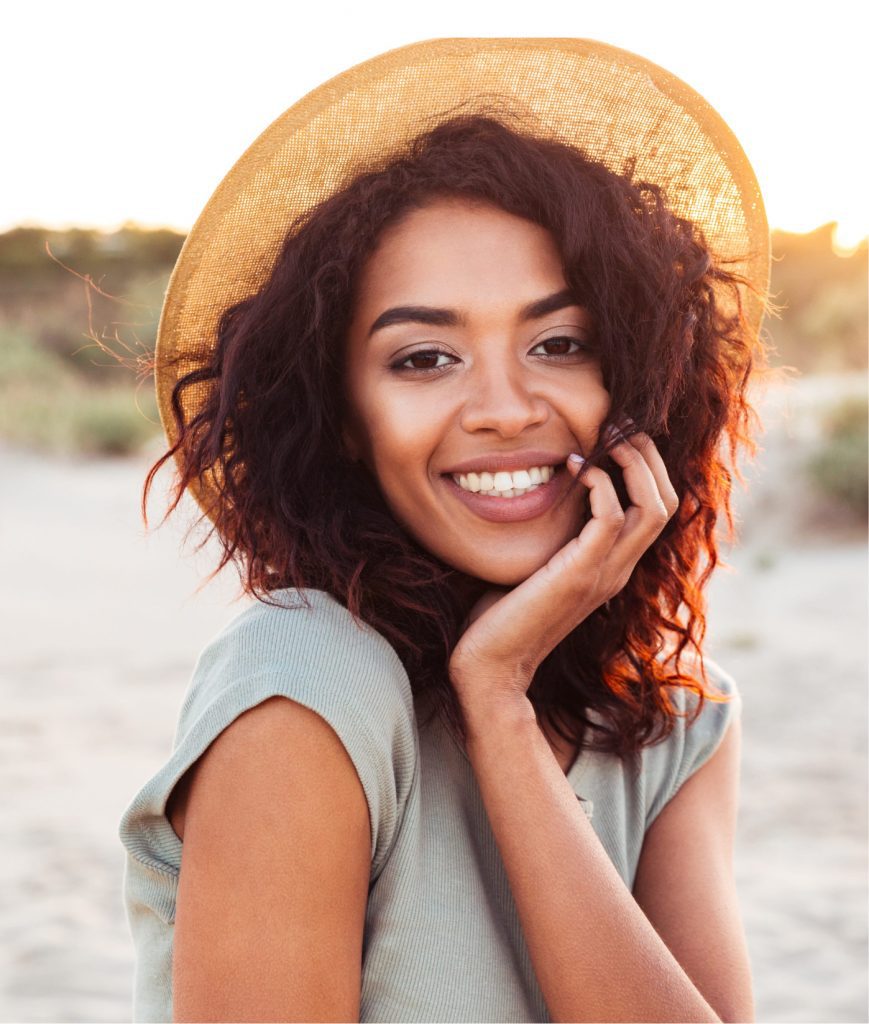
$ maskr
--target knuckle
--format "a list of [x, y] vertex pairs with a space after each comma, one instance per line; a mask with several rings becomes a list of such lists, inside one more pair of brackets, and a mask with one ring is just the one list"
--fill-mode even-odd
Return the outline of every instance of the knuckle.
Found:
[[662, 500], [658, 500], [651, 511], [651, 517], [656, 526], [661, 529], [665, 526], [669, 519], [671, 514]]
[[672, 491], [664, 491], [660, 496], [660, 508], [662, 509], [667, 521], [675, 514], [679, 506], [679, 499]]
[[624, 510], [619, 507], [610, 509], [604, 516], [605, 523], [613, 529], [620, 530], [624, 525], [626, 518]]

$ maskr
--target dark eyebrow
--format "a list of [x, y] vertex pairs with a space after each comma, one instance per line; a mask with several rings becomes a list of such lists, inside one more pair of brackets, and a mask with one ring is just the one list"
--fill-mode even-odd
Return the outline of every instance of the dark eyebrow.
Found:
[[401, 306], [388, 309], [377, 318], [369, 330], [368, 338], [378, 330], [390, 326], [403, 323], [419, 323], [437, 326], [457, 326], [463, 323], [463, 318], [459, 317], [454, 311], [447, 309], [422, 306]]
[[569, 306], [581, 305], [575, 295], [568, 289], [564, 289], [556, 293], [526, 305], [520, 312], [520, 320], [525, 321], [542, 318], [550, 313], [555, 312]]
[[[453, 327], [465, 324], [464, 318], [451, 309], [422, 306], [398, 306], [385, 310], [373, 323], [368, 333], [368, 338], [382, 328], [403, 323], [420, 323], [429, 325]], [[568, 288], [523, 306], [519, 314], [519, 320], [524, 321], [538, 319], [566, 307], [580, 304], [573, 293]]]

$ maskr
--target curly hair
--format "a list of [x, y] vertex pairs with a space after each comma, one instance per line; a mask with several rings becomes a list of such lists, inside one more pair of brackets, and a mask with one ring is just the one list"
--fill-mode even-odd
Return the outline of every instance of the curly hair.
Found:
[[[710, 250], [697, 226], [669, 210], [661, 187], [635, 179], [630, 164], [617, 173], [575, 148], [488, 114], [460, 114], [421, 134], [402, 151], [356, 177], [292, 223], [268, 278], [259, 291], [222, 312], [210, 361], [177, 380], [171, 397], [178, 439], [150, 468], [142, 496], [143, 517], [153, 476], [170, 456], [179, 465], [168, 517], [190, 482], [209, 474], [220, 481], [218, 504], [208, 511], [223, 552], [212, 577], [233, 560], [245, 592], [266, 603], [277, 588], [323, 589], [390, 642], [408, 673], [415, 697], [427, 694], [464, 742], [464, 721], [446, 669], [470, 606], [489, 585], [452, 568], [416, 543], [395, 520], [367, 468], [350, 460], [341, 446], [342, 361], [359, 272], [387, 226], [436, 198], [453, 196], [485, 201], [548, 229], [561, 252], [566, 282], [592, 315], [610, 407], [609, 423], [627, 414], [658, 446], [680, 500], [679, 510], [638, 563], [623, 590], [574, 629], [539, 666], [528, 692], [539, 718], [570, 743], [635, 760], [642, 747], [666, 739], [680, 714], [666, 687], [688, 686], [702, 701], [726, 699], [711, 689], [701, 651], [706, 627], [704, 587], [719, 562], [715, 523], [724, 511], [729, 540], [735, 531], [729, 500], [740, 445], [754, 456], [753, 428], [760, 423], [747, 398], [748, 377], [765, 363], [764, 345], [748, 325], [743, 303], [750, 284]], [[206, 385], [208, 397], [186, 421], [180, 396], [185, 389]], [[615, 468], [602, 434], [588, 461], [610, 470]], [[612, 475], [623, 506], [629, 503], [620, 474]]]

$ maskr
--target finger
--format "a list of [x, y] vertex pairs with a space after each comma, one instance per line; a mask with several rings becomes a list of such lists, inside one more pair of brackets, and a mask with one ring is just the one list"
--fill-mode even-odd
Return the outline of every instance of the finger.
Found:
[[627, 525], [627, 532], [632, 532], [636, 529], [655, 536], [661, 531], [669, 518], [669, 511], [660, 492], [657, 480], [648, 462], [640, 451], [626, 440], [623, 439], [609, 450], [610, 457], [622, 468], [627, 493], [632, 504], [626, 511]]
[[587, 488], [590, 517], [574, 540], [565, 549], [568, 560], [576, 556], [603, 559], [614, 545], [625, 524], [625, 515], [610, 476], [603, 470], [586, 462], [579, 466], [569, 459], [567, 464], [571, 473], [579, 479], [579, 483]]
[[679, 499], [670, 479], [669, 473], [660, 452], [651, 437], [646, 432], [636, 431], [627, 437], [628, 442], [640, 452], [650, 469], [655, 479], [662, 500], [670, 516], [675, 513], [679, 505]]

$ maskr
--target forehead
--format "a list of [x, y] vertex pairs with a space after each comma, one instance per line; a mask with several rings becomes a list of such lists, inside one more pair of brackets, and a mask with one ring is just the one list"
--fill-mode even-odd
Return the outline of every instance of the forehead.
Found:
[[360, 274], [360, 298], [367, 306], [395, 300], [420, 302], [429, 301], [470, 304], [489, 295], [513, 293], [517, 306], [564, 285], [561, 256], [552, 235], [541, 226], [487, 203], [450, 198], [440, 199], [406, 214], [400, 221], [386, 229]]

